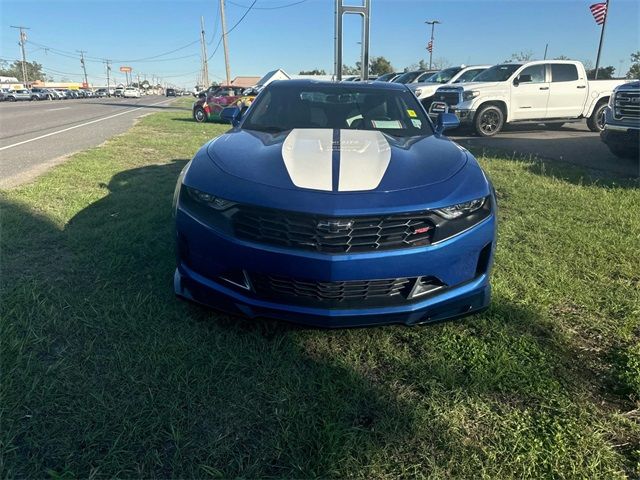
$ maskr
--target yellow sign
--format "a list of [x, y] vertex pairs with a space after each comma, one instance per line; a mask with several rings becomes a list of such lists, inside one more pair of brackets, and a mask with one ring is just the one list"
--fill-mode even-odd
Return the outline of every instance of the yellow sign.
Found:
[[408, 109], [407, 112], [408, 113], [410, 117], [414, 118], [418, 116], [417, 115], [415, 111], [410, 109]]

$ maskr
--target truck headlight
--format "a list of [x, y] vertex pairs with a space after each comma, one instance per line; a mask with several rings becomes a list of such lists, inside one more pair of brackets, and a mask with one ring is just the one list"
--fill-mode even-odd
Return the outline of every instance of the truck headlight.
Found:
[[467, 215], [481, 209], [487, 199], [485, 196], [481, 198], [477, 199], [434, 210], [435, 213], [448, 220], [456, 219], [464, 215]]
[[475, 90], [470, 90], [472, 91], [467, 91], [463, 92], [463, 101], [468, 101], [473, 99], [480, 95], [480, 92]]
[[422, 92], [422, 90], [421, 89], [417, 89], [414, 91], [414, 95], [418, 98], [419, 98]]

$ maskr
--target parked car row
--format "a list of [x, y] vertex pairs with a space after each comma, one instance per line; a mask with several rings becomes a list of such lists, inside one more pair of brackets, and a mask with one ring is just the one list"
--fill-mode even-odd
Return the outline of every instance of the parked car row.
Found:
[[[406, 84], [419, 100], [431, 118], [435, 120], [440, 113], [454, 113], [460, 121], [461, 125], [471, 127], [478, 135], [486, 137], [497, 135], [506, 124], [520, 123], [543, 123], [550, 128], [556, 129], [569, 122], [586, 121], [588, 128], [595, 132], [602, 132], [605, 127], [605, 110], [611, 99], [615, 88], [624, 84], [626, 80], [589, 80], [582, 62], [553, 60], [502, 64], [496, 65], [454, 66], [435, 72], [417, 70], [400, 73], [389, 73], [371, 80]], [[350, 77], [342, 81], [358, 81], [360, 78]], [[636, 100], [629, 100], [631, 106], [626, 109], [634, 108]], [[607, 138], [615, 138], [616, 134], [609, 134]]]
[[97, 96], [93, 91], [86, 89], [70, 89], [48, 88], [34, 88], [28, 89], [0, 89], [0, 101], [8, 101], [12, 102], [19, 101], [61, 100], [75, 98], [91, 98]]

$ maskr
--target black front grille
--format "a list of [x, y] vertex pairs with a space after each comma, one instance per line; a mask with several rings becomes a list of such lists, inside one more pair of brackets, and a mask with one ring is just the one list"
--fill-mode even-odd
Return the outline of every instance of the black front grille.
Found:
[[334, 254], [405, 248], [430, 244], [434, 234], [435, 226], [426, 213], [368, 217], [337, 217], [333, 218], [285, 211], [242, 206], [233, 217], [234, 230], [238, 238], [264, 243]]
[[640, 92], [632, 92], [623, 91], [616, 93], [614, 104], [614, 117], [619, 119], [628, 118], [636, 119], [640, 118]]
[[360, 304], [364, 302], [369, 306], [380, 306], [405, 302], [415, 283], [415, 279], [405, 278], [399, 278], [379, 280], [368, 280], [329, 282], [322, 282], [261, 274], [252, 273], [250, 276], [253, 287], [258, 296], [270, 298], [281, 298], [288, 303], [304, 304], [328, 307], [345, 307], [355, 303]]
[[434, 102], [443, 102], [450, 106], [459, 104], [460, 99], [460, 95], [458, 91], [437, 91], [433, 99]]

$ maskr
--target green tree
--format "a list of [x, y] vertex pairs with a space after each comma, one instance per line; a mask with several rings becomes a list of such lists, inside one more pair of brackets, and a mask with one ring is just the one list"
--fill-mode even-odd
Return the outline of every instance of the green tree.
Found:
[[351, 67], [345, 64], [343, 64], [342, 69], [342, 74], [345, 75], [354, 75], [359, 73], [359, 69], [357, 66], [358, 62], [357, 62], [355, 67]]
[[[605, 67], [598, 67], [598, 79], [612, 79], [615, 71], [615, 67], [611, 66]], [[595, 68], [587, 70], [587, 79], [595, 79]]]
[[392, 65], [389, 60], [382, 56], [370, 58], [369, 67], [369, 71], [371, 75], [379, 76], [384, 74], [393, 72], [394, 70]]
[[45, 76], [42, 70], [42, 65], [36, 62], [25, 62], [27, 76], [27, 80], [23, 79], [22, 62], [16, 59], [12, 64], [7, 66], [5, 62], [0, 69], [0, 76], [5, 76], [16, 77], [19, 81], [23, 82], [27, 81], [44, 80]]
[[326, 73], [324, 69], [312, 69], [314, 70], [305, 71], [301, 71], [300, 70], [299, 75], [326, 75]]
[[626, 78], [631, 79], [640, 79], [640, 50], [631, 54], [631, 60], [632, 64], [629, 70], [626, 75]]

